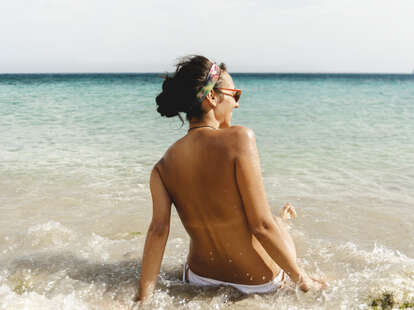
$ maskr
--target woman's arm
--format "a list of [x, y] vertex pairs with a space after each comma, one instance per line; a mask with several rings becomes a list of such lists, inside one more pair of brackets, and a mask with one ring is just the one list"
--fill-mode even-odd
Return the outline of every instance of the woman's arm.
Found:
[[273, 260], [277, 263], [302, 290], [307, 291], [312, 281], [309, 278], [298, 266], [296, 260], [296, 253], [291, 236], [287, 230], [278, 221], [274, 219], [267, 201], [264, 185], [262, 179], [260, 164], [254, 134], [250, 129], [238, 126], [235, 140], [237, 146], [237, 150], [235, 166], [236, 178], [245, 210], [249, 226], [253, 233]]
[[292, 219], [296, 217], [296, 213], [295, 209], [290, 203], [286, 203], [282, 209], [280, 215], [280, 217], [274, 215], [273, 218], [275, 220], [277, 225], [278, 225], [283, 229], [287, 231], [286, 236], [290, 250], [295, 258], [296, 260], [296, 247], [294, 242], [293, 239], [289, 233], [289, 228], [286, 221], [290, 219]]
[[161, 263], [169, 233], [170, 223], [171, 207], [172, 201], [161, 179], [157, 166], [155, 166], [151, 174], [150, 181], [150, 185], [153, 204], [153, 211], [152, 220], [147, 233], [144, 249], [142, 264], [141, 277], [139, 282], [140, 286], [139, 292], [135, 299], [143, 301], [149, 297], [153, 292], [160, 269]]

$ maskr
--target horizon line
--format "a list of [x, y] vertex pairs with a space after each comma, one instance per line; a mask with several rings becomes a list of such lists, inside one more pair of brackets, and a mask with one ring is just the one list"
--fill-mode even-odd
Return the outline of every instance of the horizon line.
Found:
[[[316, 72], [307, 71], [279, 71], [281, 72], [273, 71], [231, 71], [230, 74], [339, 74], [359, 74], [364, 75], [374, 74], [383, 75], [387, 74], [404, 75], [413, 75], [414, 71], [412, 72], [369, 72], [365, 71], [355, 72], [339, 72], [332, 71], [322, 72], [314, 71]], [[0, 72], [0, 75], [18, 75], [43, 74], [63, 74], [72, 75], [81, 74], [141, 74], [170, 74], [175, 72], [159, 71], [146, 71], [139, 72], [119, 71], [97, 72], [67, 72], [61, 71], [63, 72]]]

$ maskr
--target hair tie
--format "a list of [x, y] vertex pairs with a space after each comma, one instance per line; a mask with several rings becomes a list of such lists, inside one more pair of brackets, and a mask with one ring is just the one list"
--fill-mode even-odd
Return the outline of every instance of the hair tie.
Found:
[[196, 95], [196, 97], [199, 103], [202, 103], [208, 94], [214, 87], [220, 76], [220, 70], [219, 66], [215, 63], [213, 63], [211, 67], [207, 77], [205, 87], [204, 85]]

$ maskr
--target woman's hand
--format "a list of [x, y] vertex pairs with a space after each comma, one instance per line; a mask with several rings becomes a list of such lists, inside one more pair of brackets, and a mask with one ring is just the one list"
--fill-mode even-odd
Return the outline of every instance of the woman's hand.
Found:
[[141, 296], [139, 290], [134, 296], [132, 299], [132, 303], [133, 302], [129, 310], [137, 310], [141, 308], [141, 306], [142, 306], [150, 300], [150, 299], [148, 296], [146, 297]]
[[286, 204], [285, 204], [281, 211], [280, 215], [281, 219], [286, 220], [287, 220], [291, 219], [296, 218], [297, 215], [295, 210], [294, 206], [289, 203], [288, 203]]
[[305, 273], [302, 273], [297, 284], [300, 289], [304, 292], [306, 292], [310, 290], [322, 290], [327, 288], [328, 287], [327, 283], [323, 280], [310, 277]]
[[128, 309], [131, 310], [139, 309], [139, 308], [141, 304], [141, 299], [139, 295], [139, 291], [138, 290], [132, 299], [132, 303], [133, 302], [130, 308]]

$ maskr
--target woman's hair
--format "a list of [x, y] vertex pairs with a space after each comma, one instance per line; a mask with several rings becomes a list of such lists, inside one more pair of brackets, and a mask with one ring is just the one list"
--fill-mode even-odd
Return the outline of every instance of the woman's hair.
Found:
[[[162, 92], [156, 98], [157, 110], [162, 116], [171, 117], [178, 116], [183, 121], [182, 116], [178, 113], [182, 112], [186, 114], [186, 118], [190, 121], [193, 117], [197, 118], [201, 118], [203, 114], [201, 103], [197, 100], [196, 95], [206, 84], [208, 75], [213, 62], [203, 56], [196, 55], [182, 58], [177, 65], [175, 73], [171, 76], [166, 73], [162, 86]], [[213, 88], [215, 89], [222, 84], [222, 74]], [[219, 66], [222, 72], [227, 70], [225, 64], [221, 63]]]

